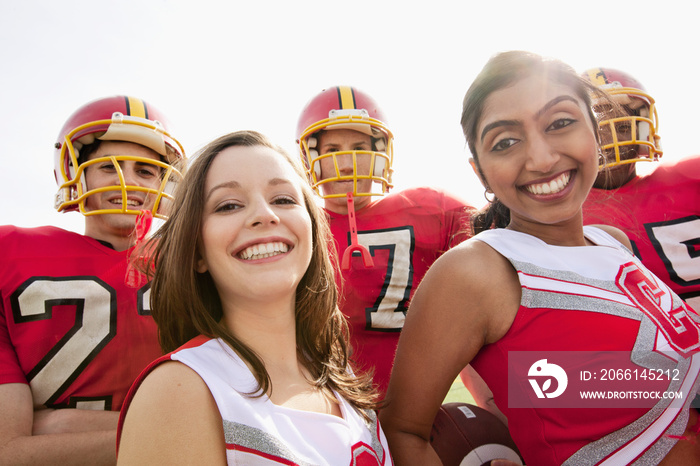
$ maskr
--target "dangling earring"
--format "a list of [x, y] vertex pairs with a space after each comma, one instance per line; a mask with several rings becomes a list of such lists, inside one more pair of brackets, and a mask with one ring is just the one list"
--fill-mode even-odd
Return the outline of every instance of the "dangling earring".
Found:
[[[492, 190], [490, 188], [486, 187], [485, 189], [484, 196], [486, 200], [489, 204], [491, 204], [495, 201], [496, 197]], [[488, 194], [492, 194], [493, 195], [491, 199], [489, 199]]]

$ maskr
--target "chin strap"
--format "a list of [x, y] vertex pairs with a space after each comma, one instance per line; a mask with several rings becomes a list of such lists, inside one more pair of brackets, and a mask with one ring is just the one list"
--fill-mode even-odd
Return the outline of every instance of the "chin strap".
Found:
[[142, 248], [142, 243], [152, 226], [153, 214], [150, 210], [143, 210], [138, 214], [135, 224], [135, 243], [127, 254], [127, 264], [125, 280], [126, 285], [133, 288], [139, 288], [147, 283], [148, 279], [146, 275], [141, 272], [140, 268], [145, 267], [148, 262], [148, 251]]
[[349, 222], [351, 245], [345, 250], [342, 258], [341, 267], [344, 270], [349, 270], [351, 257], [354, 252], [360, 252], [363, 262], [365, 268], [370, 268], [374, 266], [373, 260], [368, 249], [358, 243], [357, 234], [357, 230], [355, 214], [353, 192], [348, 192], [346, 196], [347, 198], [347, 203]]

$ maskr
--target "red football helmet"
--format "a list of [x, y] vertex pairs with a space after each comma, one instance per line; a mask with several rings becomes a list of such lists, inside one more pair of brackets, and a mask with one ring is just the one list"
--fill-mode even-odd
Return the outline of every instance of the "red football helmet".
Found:
[[658, 117], [654, 99], [646, 93], [641, 83], [627, 73], [609, 68], [593, 68], [583, 72], [583, 77], [607, 92], [616, 103], [620, 105], [627, 115], [618, 117], [610, 114], [611, 105], [603, 103], [599, 98], [594, 104], [594, 111], [599, 118], [599, 125], [603, 141], [602, 150], [607, 161], [600, 168], [609, 168], [624, 164], [635, 163], [641, 161], [654, 161], [659, 159], [663, 154], [658, 133]]
[[[383, 113], [371, 97], [355, 88], [347, 86], [336, 86], [324, 90], [309, 101], [301, 114], [298, 122], [297, 131], [300, 154], [310, 181], [315, 191], [324, 198], [346, 197], [345, 193], [324, 195], [319, 189], [324, 183], [353, 180], [353, 196], [364, 196], [383, 195], [392, 187], [393, 135], [386, 125]], [[372, 151], [356, 150], [318, 154], [317, 148], [319, 132], [337, 129], [349, 129], [370, 135], [372, 143]], [[359, 179], [369, 179], [381, 185], [381, 192], [358, 192], [358, 183]], [[353, 175], [342, 174], [338, 165], [338, 156], [353, 156]], [[324, 174], [325, 178], [321, 178], [321, 163], [322, 159], [332, 159], [335, 167], [335, 174]], [[357, 156], [367, 156], [371, 158], [368, 173], [358, 173]]]
[[[60, 212], [80, 210], [85, 216], [117, 213], [138, 215], [142, 210], [130, 209], [127, 200], [127, 192], [141, 191], [156, 197], [152, 212], [157, 218], [167, 218], [163, 211], [163, 198], [171, 200], [174, 183], [183, 177], [176, 167], [186, 158], [182, 145], [168, 133], [164, 116], [151, 105], [140, 99], [127, 96], [112, 96], [95, 100], [82, 106], [70, 116], [59, 133], [55, 148], [55, 176], [59, 189], [55, 198], [55, 208]], [[136, 143], [151, 149], [161, 155], [161, 161], [128, 155], [113, 155], [88, 161], [80, 157], [80, 149], [97, 141], [122, 141]], [[162, 174], [158, 189], [140, 186], [127, 185], [118, 161], [130, 160], [157, 166]], [[87, 167], [108, 160], [113, 164], [121, 183], [88, 191], [84, 175]], [[116, 191], [121, 193], [122, 199], [121, 208], [115, 205], [115, 209], [86, 210], [85, 201], [89, 196], [106, 191]]]

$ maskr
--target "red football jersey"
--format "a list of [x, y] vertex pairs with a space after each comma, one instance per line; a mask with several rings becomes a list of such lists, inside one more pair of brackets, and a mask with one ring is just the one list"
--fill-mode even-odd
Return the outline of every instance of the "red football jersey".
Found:
[[157, 337], [157, 328], [150, 314], [149, 304], [150, 284], [133, 289], [125, 283], [128, 251], [118, 252], [89, 237], [52, 227], [26, 229], [3, 225], [0, 229], [0, 282], [0, 383], [27, 383], [31, 386], [35, 406], [72, 407], [118, 411], [132, 382], [147, 365], [162, 354]]
[[694, 309], [700, 310], [700, 155], [671, 163], [661, 163], [650, 174], [637, 177], [620, 188], [612, 190], [592, 189], [584, 206], [584, 224], [606, 224], [616, 226], [625, 232], [633, 243], [634, 251], [645, 266], [666, 283]]
[[[373, 268], [365, 268], [358, 252], [352, 259], [350, 270], [342, 270], [337, 282], [341, 290], [340, 307], [349, 320], [354, 359], [362, 369], [374, 367], [374, 380], [383, 396], [387, 387], [400, 332], [403, 326], [410, 299], [428, 269], [442, 253], [470, 236], [469, 220], [474, 209], [464, 202], [441, 191], [428, 188], [414, 188], [383, 197], [356, 212], [358, 242], [371, 252], [374, 264]], [[328, 212], [333, 236], [340, 259], [351, 242], [348, 216]]]

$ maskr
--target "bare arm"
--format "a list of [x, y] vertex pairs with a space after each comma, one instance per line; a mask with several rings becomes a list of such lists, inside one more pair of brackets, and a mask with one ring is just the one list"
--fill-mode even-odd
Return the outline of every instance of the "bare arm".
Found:
[[159, 366], [150, 373], [139, 387], [126, 414], [118, 452], [118, 463], [132, 465], [169, 464], [167, 465], [192, 464], [222, 465], [226, 464], [226, 452], [222, 420], [216, 404], [206, 384], [192, 369], [178, 362], [168, 362]]
[[69, 428], [65, 425], [54, 424], [46, 418], [42, 420], [45, 431], [52, 432], [33, 436], [34, 417], [35, 415], [30, 387], [25, 384], [0, 384], [0, 410], [2, 417], [0, 424], [0, 463], [21, 465], [25, 464], [60, 465], [110, 465], [116, 462], [115, 450], [117, 413], [89, 412], [74, 409], [64, 410], [71, 412], [66, 415], [59, 413], [61, 417], [73, 417], [69, 424], [75, 425], [72, 420], [87, 419], [82, 428]]
[[419, 286], [412, 301], [400, 339], [387, 396], [388, 405], [380, 413], [382, 426], [387, 436], [396, 465], [439, 465], [440, 461], [429, 443], [430, 432], [435, 415], [452, 382], [483, 345], [496, 341], [508, 330], [517, 311], [521, 291], [514, 270], [505, 259], [485, 244], [477, 241], [469, 241], [445, 253], [431, 268]]
[[38, 435], [100, 431], [116, 431], [119, 415], [119, 411], [90, 410], [86, 409], [40, 409], [34, 411], [33, 431], [33, 435]]
[[507, 427], [508, 419], [495, 404], [492, 392], [481, 377], [476, 372], [471, 365], [467, 365], [460, 373], [460, 377], [464, 386], [470, 393], [478, 406], [490, 412], [500, 419]]

